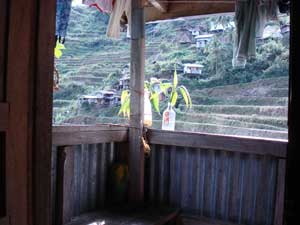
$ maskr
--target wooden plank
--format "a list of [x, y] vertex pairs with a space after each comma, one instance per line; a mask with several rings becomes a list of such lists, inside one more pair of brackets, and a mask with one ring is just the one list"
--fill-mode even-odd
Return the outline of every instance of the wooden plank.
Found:
[[56, 208], [55, 206], [56, 211], [55, 216], [56, 214], [55, 223], [57, 225], [62, 225], [63, 223], [63, 204], [64, 198], [63, 194], [64, 194], [63, 190], [64, 186], [64, 169], [66, 157], [64, 149], [64, 147], [58, 147], [57, 155], [57, 159], [56, 166], [57, 164], [56, 185]]
[[3, 217], [5, 218], [0, 218], [0, 225], [9, 225], [9, 221], [8, 217]]
[[258, 224], [262, 224], [265, 222], [267, 213], [267, 196], [265, 192], [267, 188], [269, 182], [268, 182], [270, 178], [269, 175], [269, 163], [269, 157], [265, 156], [261, 159], [259, 166], [258, 164], [258, 168], [260, 172], [258, 178], [257, 176], [258, 182], [257, 201], [255, 212], [256, 217], [256, 221]]
[[8, 0], [1, 0], [0, 3], [0, 102], [4, 101], [6, 87], [5, 83], [6, 81], [5, 77], [6, 73], [6, 64], [7, 44], [7, 39], [8, 37], [7, 32], [8, 4]]
[[145, 20], [144, 15], [143, 0], [132, 0], [132, 13], [131, 18], [132, 22], [131, 33], [131, 69], [130, 90], [131, 94], [130, 99], [130, 110], [131, 108], [130, 117], [129, 142], [129, 172], [130, 176], [129, 185], [129, 199], [133, 202], [142, 202], [144, 197], [144, 152], [142, 148], [143, 125], [144, 115], [144, 80], [145, 76], [144, 72], [145, 64]]
[[95, 144], [91, 145], [90, 144], [89, 152], [88, 179], [88, 210], [91, 211], [96, 209], [97, 197], [97, 162], [97, 145]]
[[88, 187], [87, 189], [88, 181], [88, 163], [89, 165], [88, 158], [88, 146], [89, 145], [85, 144], [83, 145], [82, 146], [81, 158], [80, 173], [80, 213], [83, 213], [88, 211]]
[[158, 10], [154, 7], [145, 7], [145, 14], [146, 22], [161, 20], [172, 19], [183, 17], [193, 16], [200, 15], [217, 14], [222, 13], [233, 13], [235, 10], [235, 1], [229, 0], [231, 1], [225, 1], [212, 3], [207, 1], [203, 2], [196, 1], [195, 0], [193, 4], [191, 1], [174, 1], [169, 1], [168, 8], [167, 12], [162, 12]]
[[52, 127], [52, 132], [55, 133], [71, 133], [76, 132], [95, 131], [128, 131], [128, 126], [116, 125], [110, 124], [106, 124], [88, 125], [75, 125], [71, 124], [73, 125], [66, 125], [62, 126], [58, 125]]
[[152, 0], [148, 0], [156, 9], [163, 13], [166, 13], [168, 10], [168, 1]]
[[105, 129], [103, 130], [100, 128], [95, 129], [94, 127], [90, 127], [91, 129], [88, 128], [82, 131], [78, 131], [74, 130], [73, 132], [71, 128], [67, 131], [64, 131], [53, 129], [53, 144], [58, 146], [67, 145], [92, 144], [100, 143], [113, 142], [126, 142], [128, 139], [128, 128], [124, 129], [123, 128], [119, 130], [109, 130]]
[[295, 182], [299, 176], [299, 163], [300, 151], [299, 153], [300, 140], [299, 136], [300, 130], [300, 121], [299, 117], [300, 111], [300, 78], [298, 75], [300, 71], [300, 65], [298, 60], [300, 56], [300, 50], [298, 44], [300, 38], [299, 27], [299, 17], [300, 9], [297, 1], [290, 1], [291, 6], [290, 11], [290, 21], [291, 26], [290, 35], [290, 47], [289, 70], [289, 76], [290, 80], [289, 85], [289, 99], [288, 122], [289, 145], [288, 149], [286, 167], [286, 178], [285, 211], [284, 213], [285, 217], [284, 219], [286, 224], [292, 224], [297, 221], [299, 216], [298, 207], [298, 200], [297, 196], [299, 195], [300, 186], [299, 182]]
[[9, 13], [7, 19], [9, 23], [8, 32], [8, 48], [6, 60], [7, 64], [6, 73], [6, 100], [10, 105], [9, 109], [10, 111], [8, 128], [6, 136], [6, 167], [7, 177], [6, 181], [7, 185], [7, 213], [10, 217], [10, 223], [13, 225], [24, 225], [33, 224], [33, 209], [34, 205], [33, 198], [33, 175], [32, 170], [33, 146], [34, 108], [33, 94], [34, 90], [39, 87], [34, 86], [36, 68], [34, 68], [36, 53], [38, 31], [37, 30], [37, 6], [38, 2], [33, 0], [26, 1], [9, 1]]
[[282, 159], [281, 158], [278, 162], [277, 175], [277, 188], [276, 197], [275, 210], [274, 221], [274, 225], [282, 225], [283, 223], [284, 206], [284, 202], [285, 184], [284, 180], [285, 182], [286, 165], [286, 161]]
[[240, 219], [240, 215], [239, 210], [241, 206], [240, 196], [242, 192], [242, 188], [239, 184], [241, 183], [241, 178], [240, 173], [242, 172], [241, 167], [241, 154], [237, 152], [233, 154], [231, 164], [231, 179], [227, 182], [230, 182], [229, 193], [229, 210], [230, 208], [228, 215], [229, 220], [235, 221], [239, 221]]
[[6, 176], [5, 165], [6, 167], [5, 158], [5, 138], [3, 134], [4, 133], [0, 133], [0, 218], [6, 216], [6, 183], [5, 181], [6, 179], [5, 174]]
[[[56, 0], [48, 0], [46, 1], [37, 1], [36, 11], [38, 12], [37, 19], [35, 24], [38, 30], [36, 43], [37, 49], [35, 55], [35, 78], [31, 82], [34, 91], [33, 96], [34, 100], [33, 109], [33, 119], [34, 121], [32, 126], [34, 130], [33, 135], [33, 161], [32, 165], [33, 175], [33, 188], [34, 190], [32, 203], [34, 207], [33, 212], [33, 225], [50, 225], [52, 220], [51, 211], [51, 165], [52, 131], [52, 102], [53, 80], [54, 54], [55, 36], [53, 35], [55, 32], [56, 8]], [[22, 37], [20, 37], [20, 41], [23, 42]]]
[[74, 149], [71, 147], [65, 147], [65, 152], [66, 156], [64, 168], [64, 173], [63, 178], [64, 176], [63, 193], [63, 219], [62, 217], [63, 224], [69, 222], [74, 215], [75, 198], [74, 187]]
[[204, 148], [217, 150], [221, 150], [246, 153], [264, 155], [269, 155], [282, 158], [286, 158], [287, 145], [287, 141], [283, 140], [265, 139], [239, 137], [235, 136], [230, 136], [198, 133], [180, 132], [175, 132], [165, 131], [159, 130], [149, 129], [147, 134], [149, 142], [152, 144], [170, 145], [190, 147], [197, 148]]
[[235, 223], [226, 222], [221, 220], [208, 218], [204, 217], [197, 216], [184, 214], [182, 216], [183, 224], [186, 225], [239, 225]]
[[0, 132], [2, 131], [6, 131], [8, 127], [9, 110], [9, 105], [6, 103], [0, 103]]

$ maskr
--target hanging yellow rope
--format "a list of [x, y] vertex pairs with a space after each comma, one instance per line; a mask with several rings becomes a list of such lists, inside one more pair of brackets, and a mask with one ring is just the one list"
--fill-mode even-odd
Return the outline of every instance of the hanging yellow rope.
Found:
[[146, 132], [144, 129], [143, 135], [142, 138], [141, 136], [142, 146], [144, 150], [144, 152], [146, 156], [150, 156], [150, 153], [151, 149], [148, 143], [146, 136]]
[[54, 67], [53, 82], [53, 90], [56, 91], [59, 89], [59, 73], [55, 65]]

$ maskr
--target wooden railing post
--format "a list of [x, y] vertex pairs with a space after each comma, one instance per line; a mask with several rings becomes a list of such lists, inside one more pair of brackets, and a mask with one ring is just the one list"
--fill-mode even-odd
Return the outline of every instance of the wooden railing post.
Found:
[[144, 15], [143, 0], [132, 0], [132, 12], [131, 19], [132, 23], [131, 30], [131, 79], [130, 83], [131, 101], [130, 107], [131, 111], [130, 116], [129, 143], [129, 172], [130, 176], [129, 185], [129, 198], [131, 202], [139, 202], [143, 201], [144, 193], [144, 154], [142, 148], [141, 139], [143, 131], [144, 97], [144, 76], [145, 54], [145, 44]]
[[56, 225], [62, 225], [70, 221], [73, 216], [74, 206], [73, 184], [74, 162], [74, 151], [71, 147], [67, 147], [61, 146], [63, 147], [58, 147], [58, 154], [57, 177], [57, 203], [56, 201], [57, 218]]

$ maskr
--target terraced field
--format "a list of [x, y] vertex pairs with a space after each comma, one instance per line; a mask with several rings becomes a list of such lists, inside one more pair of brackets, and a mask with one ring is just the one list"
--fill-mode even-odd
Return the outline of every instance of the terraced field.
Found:
[[[188, 131], [199, 132], [215, 133], [233, 135], [261, 137], [270, 138], [287, 139], [287, 116], [288, 92], [286, 87], [288, 87], [288, 78], [272, 78], [268, 79], [263, 79], [245, 84], [233, 85], [200, 90], [202, 91], [194, 91], [191, 96], [194, 104], [191, 110], [185, 113], [183, 105], [177, 113], [176, 129]], [[161, 121], [156, 119], [154, 126], [158, 129], [161, 125]]]
[[[108, 123], [127, 123], [128, 119], [116, 116], [120, 107], [116, 106], [101, 108], [83, 108], [78, 102], [79, 97], [87, 94], [91, 95], [102, 89], [110, 89], [122, 76], [121, 72], [130, 62], [130, 43], [125, 33], [121, 34], [121, 40], [112, 40], [105, 37], [105, 30], [108, 16], [98, 14], [97, 10], [73, 8], [66, 42], [62, 57], [55, 62], [61, 76], [60, 90], [54, 94], [54, 123], [75, 123], [79, 124]], [[177, 110], [176, 130], [246, 136], [287, 139], [287, 125], [288, 81], [287, 76], [278, 78], [260, 79], [248, 83], [214, 87], [202, 89], [196, 87], [192, 89], [191, 96], [193, 103], [192, 109], [186, 112], [181, 102]], [[181, 60], [192, 59], [199, 56], [195, 48], [181, 46], [174, 43], [175, 37], [175, 32], [162, 33], [167, 27], [166, 23], [153, 28], [149, 27], [146, 31], [148, 35], [146, 39], [146, 77], [148, 78], [154, 75], [165, 79], [165, 74], [155, 74], [155, 62], [167, 63], [174, 60], [179, 55]], [[153, 128], [161, 128], [161, 117], [154, 113], [154, 119]], [[81, 24], [76, 23], [80, 16]], [[179, 74], [180, 82], [184, 77]], [[116, 75], [111, 78], [112, 73]]]

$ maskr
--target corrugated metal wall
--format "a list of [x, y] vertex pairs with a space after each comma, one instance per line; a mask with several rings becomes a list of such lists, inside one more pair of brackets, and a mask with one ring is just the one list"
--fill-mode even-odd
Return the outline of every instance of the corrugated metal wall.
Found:
[[182, 208], [184, 212], [193, 213], [204, 216], [246, 224], [260, 225], [259, 224], [269, 225], [273, 223], [276, 189], [277, 169], [278, 163], [277, 159], [273, 157], [215, 150], [175, 147], [159, 145], [152, 145], [152, 150], [150, 160], [149, 183], [149, 196], [150, 200], [161, 203], [174, 205]]
[[[66, 151], [66, 163], [65, 168], [71, 165], [71, 170], [68, 171], [68, 184], [70, 184], [70, 193], [67, 204], [71, 212], [68, 212], [70, 217], [78, 216], [82, 213], [101, 208], [104, 204], [106, 200], [107, 177], [108, 169], [115, 158], [116, 154], [114, 143], [106, 143], [102, 144], [87, 144], [69, 147], [64, 150], [54, 147], [52, 151], [52, 192], [53, 218], [57, 218], [58, 179], [61, 174], [59, 174], [58, 169], [59, 157], [61, 157], [59, 151]], [[53, 221], [55, 224], [55, 219]]]

